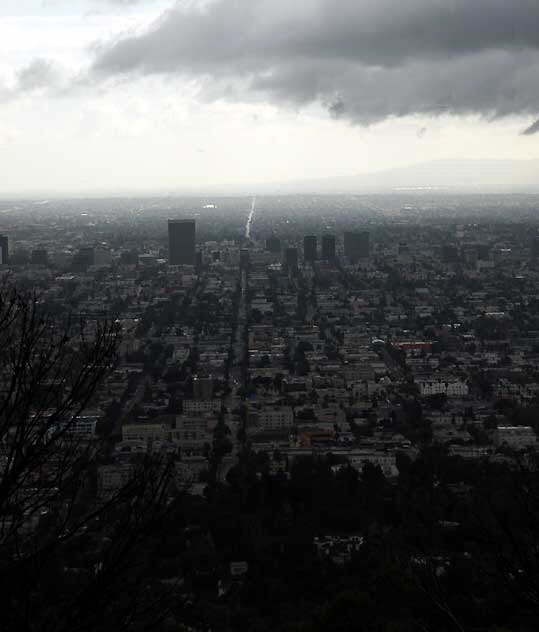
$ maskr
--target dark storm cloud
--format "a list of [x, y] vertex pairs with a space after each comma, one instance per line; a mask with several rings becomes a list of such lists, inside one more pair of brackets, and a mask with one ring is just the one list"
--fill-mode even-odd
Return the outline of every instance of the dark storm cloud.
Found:
[[226, 98], [265, 98], [294, 105], [301, 105], [317, 101], [325, 105], [333, 116], [363, 123], [414, 113], [477, 113], [493, 117], [537, 112], [539, 95], [539, 0], [321, 0], [215, 0], [203, 8], [176, 7], [168, 11], [144, 34], [122, 38], [99, 51], [92, 71], [99, 75], [169, 73], [201, 79], [209, 95], [219, 96], [220, 86], [226, 86]]
[[346, 106], [344, 102], [341, 97], [337, 96], [331, 103], [327, 105], [328, 110], [331, 115], [335, 118], [339, 118], [345, 115], [346, 111]]

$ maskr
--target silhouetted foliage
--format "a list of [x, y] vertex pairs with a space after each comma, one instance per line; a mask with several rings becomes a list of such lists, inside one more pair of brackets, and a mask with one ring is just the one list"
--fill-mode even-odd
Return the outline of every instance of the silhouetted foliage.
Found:
[[167, 611], [165, 603], [154, 608], [166, 595], [150, 567], [148, 555], [152, 545], [152, 536], [168, 510], [167, 493], [171, 471], [169, 462], [151, 455], [142, 456], [132, 462], [132, 475], [112, 493], [100, 497], [96, 489], [96, 465], [102, 457], [105, 445], [99, 436], [88, 438], [79, 431], [79, 418], [91, 403], [98, 386], [113, 366], [118, 340], [118, 333], [114, 322], [86, 322], [70, 318], [54, 319], [43, 312], [37, 296], [5, 285], [0, 293], [0, 343], [4, 354], [0, 372], [0, 584], [3, 606], [0, 610], [0, 629], [5, 630], [83, 630], [140, 629]]

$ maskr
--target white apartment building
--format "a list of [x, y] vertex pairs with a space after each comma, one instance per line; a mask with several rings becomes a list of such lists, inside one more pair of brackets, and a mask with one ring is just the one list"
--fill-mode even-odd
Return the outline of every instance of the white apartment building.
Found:
[[193, 415], [209, 413], [214, 412], [219, 412], [221, 405], [220, 400], [197, 400], [194, 399], [190, 400], [183, 400], [183, 410], [185, 414], [189, 415]]
[[453, 444], [449, 446], [449, 454], [452, 456], [459, 456], [465, 459], [479, 459], [487, 457], [491, 453], [491, 448], [484, 446], [480, 446], [473, 444], [465, 445], [457, 444]]
[[456, 380], [454, 381], [430, 380], [417, 382], [420, 388], [421, 396], [429, 396], [439, 394], [444, 394], [449, 398], [458, 398], [467, 397], [469, 393], [469, 386], [464, 382]]
[[258, 423], [260, 427], [266, 430], [271, 430], [288, 429], [292, 427], [294, 423], [294, 415], [292, 407], [287, 406], [263, 409], [258, 412]]

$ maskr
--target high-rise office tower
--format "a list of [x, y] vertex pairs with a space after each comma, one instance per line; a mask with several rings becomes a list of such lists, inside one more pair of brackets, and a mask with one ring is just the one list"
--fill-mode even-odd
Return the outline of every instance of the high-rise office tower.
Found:
[[1, 256], [0, 263], [5, 264], [9, 263], [9, 241], [8, 237], [4, 235], [0, 235], [0, 240]]
[[323, 235], [322, 238], [322, 259], [327, 260], [331, 260], [335, 259], [336, 255], [336, 243], [334, 235]]
[[272, 253], [280, 253], [281, 251], [281, 242], [279, 238], [274, 236], [270, 237], [266, 240], [266, 250]]
[[370, 253], [370, 234], [366, 231], [361, 232], [344, 232], [344, 250], [345, 254], [353, 264], [360, 259], [369, 257]]
[[316, 236], [306, 236], [304, 239], [304, 260], [307, 262], [312, 262], [316, 261], [317, 257], [317, 240]]
[[296, 272], [298, 269], [298, 252], [297, 248], [293, 247], [288, 247], [285, 251], [285, 267], [288, 272]]
[[92, 266], [95, 265], [95, 248], [91, 246], [84, 246], [79, 249], [79, 256], [84, 259], [88, 266]]
[[74, 255], [72, 263], [72, 267], [73, 271], [78, 272], [86, 272], [90, 266], [95, 266], [95, 248], [90, 246], [86, 246], [79, 248], [79, 252]]
[[169, 251], [169, 263], [172, 265], [190, 265], [194, 266], [196, 262], [196, 224], [195, 220], [168, 220]]

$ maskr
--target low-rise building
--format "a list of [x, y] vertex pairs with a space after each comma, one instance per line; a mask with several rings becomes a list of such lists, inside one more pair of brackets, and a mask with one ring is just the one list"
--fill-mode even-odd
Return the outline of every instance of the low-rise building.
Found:
[[116, 464], [104, 465], [98, 468], [98, 495], [108, 495], [113, 494], [123, 488], [129, 481], [133, 474], [133, 468], [131, 464], [123, 463]]
[[122, 439], [125, 441], [141, 441], [145, 442], [156, 441], [165, 441], [168, 437], [170, 429], [166, 424], [156, 423], [134, 423], [132, 424], [126, 424], [122, 426]]
[[185, 414], [190, 415], [204, 414], [206, 413], [217, 412], [221, 409], [221, 404], [220, 400], [213, 400], [215, 399], [207, 400], [191, 399], [187, 399], [183, 401], [183, 410]]
[[258, 422], [259, 427], [265, 430], [271, 430], [288, 429], [292, 427], [294, 423], [294, 415], [292, 407], [288, 406], [280, 406], [282, 407], [269, 408], [265, 408], [257, 412]]
[[213, 431], [217, 423], [217, 419], [213, 415], [195, 416], [181, 415], [176, 418], [176, 423], [175, 428], [171, 432], [171, 439], [184, 450], [202, 450], [206, 444], [211, 444]]
[[537, 445], [537, 437], [535, 432], [531, 426], [499, 426], [495, 432], [495, 444], [498, 446], [505, 446], [517, 450], [522, 450], [534, 447]]
[[469, 388], [467, 384], [458, 380], [453, 381], [435, 380], [420, 380], [418, 383], [420, 390], [421, 396], [428, 396], [442, 394], [446, 395], [449, 398], [463, 398], [468, 396], [469, 392]]

